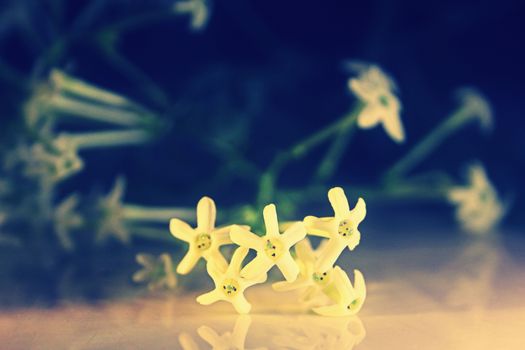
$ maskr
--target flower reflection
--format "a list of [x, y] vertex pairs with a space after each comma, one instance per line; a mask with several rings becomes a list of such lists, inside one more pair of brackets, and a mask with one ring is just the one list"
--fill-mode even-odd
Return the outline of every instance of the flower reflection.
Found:
[[280, 348], [289, 349], [352, 349], [364, 339], [366, 335], [366, 331], [361, 320], [355, 316], [344, 320], [310, 317], [301, 317], [293, 321], [287, 320], [288, 325], [294, 326], [283, 327], [283, 330], [273, 338], [273, 343]]
[[[187, 331], [182, 331], [178, 338], [180, 346], [185, 350], [210, 349], [248, 349], [247, 344], [251, 345], [255, 344], [259, 347], [250, 349], [338, 349], [352, 349], [357, 345], [362, 342], [366, 335], [366, 331], [361, 320], [356, 316], [340, 319], [331, 319], [315, 316], [288, 316], [284, 315], [274, 316], [254, 316], [242, 315], [237, 317], [232, 331], [227, 331], [221, 334], [210, 326], [204, 325], [199, 327], [196, 332], [200, 338], [193, 336]], [[217, 329], [225, 322], [222, 318], [216, 321]]]

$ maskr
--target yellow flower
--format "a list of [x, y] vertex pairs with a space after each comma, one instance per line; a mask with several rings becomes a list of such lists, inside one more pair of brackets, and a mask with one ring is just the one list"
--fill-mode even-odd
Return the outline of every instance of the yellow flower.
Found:
[[79, 201], [79, 196], [76, 194], [71, 194], [63, 200], [54, 208], [53, 219], [54, 231], [62, 247], [67, 251], [72, 251], [74, 248], [74, 244], [70, 235], [72, 231], [82, 226], [84, 222], [83, 217], [78, 213], [76, 211]]
[[194, 267], [200, 258], [204, 258], [207, 262], [217, 266], [223, 272], [227, 266], [227, 262], [219, 250], [221, 246], [232, 243], [229, 235], [231, 226], [220, 228], [215, 228], [216, 214], [216, 207], [214, 201], [208, 197], [204, 197], [197, 203], [197, 227], [194, 229], [188, 224], [180, 219], [174, 218], [170, 220], [170, 231], [173, 236], [188, 243], [189, 245], [188, 251], [177, 267], [177, 273], [185, 275], [189, 273]]
[[253, 279], [265, 274], [276, 264], [287, 281], [291, 282], [295, 280], [299, 272], [299, 268], [289, 252], [290, 248], [306, 236], [306, 231], [302, 222], [297, 222], [292, 225], [282, 234], [280, 234], [275, 204], [270, 204], [265, 207], [263, 211], [264, 220], [266, 228], [266, 235], [261, 237], [249, 231], [238, 226], [234, 226], [230, 233], [232, 241], [242, 247], [253, 249], [257, 252], [257, 256], [243, 268], [241, 275], [246, 278]]
[[151, 290], [155, 290], [166, 287], [166, 288], [171, 289], [175, 288], [177, 281], [176, 276], [173, 270], [173, 264], [170, 254], [164, 253], [157, 257], [147, 254], [137, 254], [136, 259], [139, 264], [143, 266], [143, 268], [135, 273], [132, 278], [134, 282], [148, 282], [148, 288]]
[[340, 267], [335, 267], [333, 273], [335, 286], [339, 294], [339, 298], [336, 304], [315, 308], [312, 311], [324, 316], [348, 316], [357, 314], [362, 307], [366, 298], [366, 287], [364, 278], [359, 270], [354, 270], [354, 284], [353, 286], [347, 274]]
[[319, 218], [312, 216], [305, 217], [304, 221], [306, 229], [309, 234], [320, 236], [329, 239], [325, 246], [321, 252], [317, 266], [317, 271], [328, 271], [334, 264], [345, 247], [348, 247], [351, 251], [359, 244], [361, 235], [358, 229], [358, 225], [363, 221], [366, 215], [366, 204], [362, 198], [359, 199], [354, 209], [350, 210], [348, 202], [344, 192], [342, 188], [337, 187], [329, 190], [328, 197], [334, 211], [334, 217]]
[[313, 249], [308, 239], [304, 239], [295, 245], [296, 261], [300, 268], [300, 272], [298, 278], [292, 282], [283, 281], [272, 284], [273, 289], [281, 292], [302, 289], [300, 300], [302, 302], [308, 302], [323, 293], [330, 297], [334, 296], [334, 292], [332, 280], [332, 268], [326, 271], [316, 271], [316, 264], [319, 257], [319, 252], [323, 250], [324, 243], [316, 250]]
[[453, 187], [448, 191], [448, 197], [449, 201], [457, 206], [456, 215], [463, 228], [470, 232], [482, 234], [487, 232], [494, 228], [501, 220], [506, 212], [504, 206], [500, 201], [497, 193], [487, 176], [483, 167], [479, 165], [474, 165], [469, 168], [469, 185]]
[[401, 122], [400, 115], [401, 106], [399, 101], [395, 94], [395, 85], [391, 79], [378, 67], [374, 65], [356, 65], [355, 67], [359, 74], [357, 78], [350, 79], [348, 83], [350, 89], [365, 105], [358, 117], [358, 126], [364, 129], [371, 128], [381, 123], [386, 132], [395, 142], [402, 142], [405, 138], [403, 126]]
[[215, 289], [196, 298], [197, 302], [203, 305], [209, 305], [218, 301], [226, 301], [232, 304], [238, 313], [245, 314], [249, 312], [251, 308], [251, 304], [246, 299], [244, 295], [245, 289], [255, 284], [264, 282], [267, 276], [260, 276], [256, 279], [246, 279], [241, 277], [240, 273], [242, 262], [248, 253], [248, 248], [238, 247], [234, 253], [230, 263], [226, 270], [222, 270], [215, 264], [207, 262], [207, 270], [215, 285]]

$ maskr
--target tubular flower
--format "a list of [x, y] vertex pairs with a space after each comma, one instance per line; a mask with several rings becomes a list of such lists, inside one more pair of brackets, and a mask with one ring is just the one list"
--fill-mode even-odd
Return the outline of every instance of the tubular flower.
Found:
[[144, 267], [135, 273], [132, 278], [134, 282], [140, 283], [143, 282], [148, 282], [148, 288], [151, 290], [155, 290], [163, 288], [174, 289], [177, 283], [177, 279], [173, 269], [173, 264], [170, 254], [164, 253], [157, 257], [147, 254], [138, 254], [136, 257], [136, 261]]
[[197, 302], [203, 305], [209, 305], [221, 300], [231, 303], [237, 312], [241, 314], [245, 314], [249, 312], [251, 308], [251, 304], [246, 299], [244, 295], [245, 289], [253, 285], [264, 282], [266, 276], [261, 275], [256, 279], [248, 279], [241, 277], [240, 273], [242, 262], [248, 253], [248, 248], [238, 247], [234, 253], [230, 263], [226, 270], [221, 270], [217, 264], [207, 262], [207, 270], [215, 285], [215, 289], [196, 298]]
[[359, 74], [357, 78], [348, 79], [349, 88], [364, 105], [364, 107], [360, 113], [357, 122], [359, 127], [365, 129], [371, 128], [381, 123], [385, 131], [395, 142], [403, 142], [405, 138], [403, 126], [400, 117], [401, 104], [395, 94], [396, 87], [392, 80], [376, 65], [359, 65], [355, 67]]
[[84, 222], [83, 217], [76, 211], [79, 201], [78, 195], [72, 194], [66, 198], [55, 208], [53, 216], [54, 230], [58, 238], [61, 245], [65, 250], [70, 251], [74, 250], [74, 244], [70, 235], [72, 231], [82, 226]]
[[197, 226], [194, 230], [188, 223], [174, 217], [170, 222], [170, 231], [173, 236], [188, 243], [189, 245], [188, 251], [177, 267], [177, 273], [185, 275], [189, 273], [194, 267], [200, 258], [204, 258], [207, 262], [217, 266], [223, 272], [227, 266], [227, 262], [219, 250], [221, 246], [232, 243], [229, 235], [231, 226], [220, 228], [215, 228], [216, 214], [216, 207], [214, 201], [208, 197], [204, 197], [197, 203]]
[[296, 261], [300, 268], [300, 272], [298, 278], [292, 282], [283, 281], [275, 283], [271, 286], [274, 290], [282, 292], [300, 289], [303, 289], [300, 299], [303, 302], [307, 302], [313, 299], [322, 293], [330, 297], [334, 297], [334, 290], [332, 280], [333, 268], [321, 272], [316, 270], [316, 264], [319, 256], [319, 252], [324, 247], [322, 246], [317, 250], [313, 249], [308, 239], [304, 239], [295, 245]]
[[313, 308], [313, 311], [324, 316], [348, 316], [357, 314], [362, 307], [366, 298], [366, 287], [364, 278], [362, 274], [359, 270], [354, 270], [354, 284], [353, 286], [347, 274], [340, 267], [335, 267], [333, 273], [335, 286], [339, 294], [339, 298], [335, 304], [328, 306]]
[[474, 165], [469, 168], [469, 184], [465, 186], [452, 187], [448, 192], [448, 198], [451, 203], [457, 206], [456, 216], [463, 228], [470, 232], [481, 234], [486, 233], [495, 227], [502, 219], [505, 213], [504, 205], [500, 201], [497, 193], [487, 176], [483, 167], [479, 165]]
[[130, 240], [130, 234], [128, 226], [124, 223], [122, 212], [122, 202], [125, 190], [125, 182], [124, 178], [118, 177], [111, 191], [105, 196], [98, 201], [98, 208], [101, 214], [96, 233], [96, 241], [99, 243], [105, 242], [108, 238], [113, 237], [124, 243], [128, 243]]
[[319, 218], [312, 216], [305, 217], [304, 221], [306, 229], [309, 234], [320, 236], [329, 239], [320, 254], [316, 269], [318, 271], [328, 271], [334, 264], [345, 247], [348, 247], [351, 251], [359, 244], [361, 235], [358, 229], [358, 225], [363, 221], [366, 215], [366, 204], [361, 197], [354, 208], [350, 211], [348, 201], [342, 188], [338, 187], [329, 190], [328, 195], [329, 200], [334, 211], [334, 217]]
[[243, 268], [241, 275], [246, 278], [251, 279], [264, 275], [276, 264], [279, 269], [285, 278], [289, 283], [296, 279], [299, 272], [299, 268], [289, 252], [290, 248], [306, 236], [306, 232], [302, 222], [297, 222], [291, 225], [284, 233], [280, 234], [275, 204], [270, 204], [265, 207], [263, 211], [264, 220], [266, 228], [266, 236], [260, 237], [249, 231], [238, 226], [234, 226], [231, 232], [231, 237], [232, 241], [242, 247], [253, 249], [257, 252], [257, 256]]

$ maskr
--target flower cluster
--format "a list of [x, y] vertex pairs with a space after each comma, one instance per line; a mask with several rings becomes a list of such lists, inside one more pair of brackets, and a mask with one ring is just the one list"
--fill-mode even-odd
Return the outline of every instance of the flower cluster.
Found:
[[[198, 297], [196, 301], [205, 306], [222, 300], [231, 303], [237, 312], [244, 314], [250, 311], [251, 305], [244, 296], [245, 290], [251, 286], [265, 282], [271, 269], [276, 266], [286, 280], [273, 284], [275, 291], [304, 290], [301, 300], [311, 302], [320, 295], [325, 295], [331, 301], [331, 305], [317, 305], [312, 309], [316, 313], [327, 316], [355, 315], [360, 310], [366, 297], [366, 290], [364, 278], [360, 271], [354, 270], [354, 284], [342, 268], [334, 265], [346, 247], [353, 251], [360, 241], [358, 226], [367, 214], [364, 200], [360, 198], [354, 208], [350, 209], [348, 201], [342, 188], [336, 187], [328, 191], [328, 197], [334, 211], [334, 217], [321, 217], [307, 216], [303, 221], [291, 223], [284, 232], [280, 231], [276, 207], [273, 203], [264, 207], [263, 215], [266, 231], [263, 236], [252, 232], [248, 226], [232, 225], [220, 228], [215, 228], [216, 208], [212, 199], [204, 196], [197, 205], [197, 227], [193, 228], [183, 221], [176, 218], [170, 220], [170, 231], [172, 235], [188, 244], [188, 251], [175, 270], [180, 274], [189, 274], [201, 258], [206, 260], [206, 270], [216, 286], [213, 290]], [[229, 264], [219, 249], [223, 245], [237, 245]], [[317, 250], [313, 249], [307, 235], [319, 236], [325, 239]], [[254, 250], [257, 256], [247, 263], [243, 264], [250, 250]]]

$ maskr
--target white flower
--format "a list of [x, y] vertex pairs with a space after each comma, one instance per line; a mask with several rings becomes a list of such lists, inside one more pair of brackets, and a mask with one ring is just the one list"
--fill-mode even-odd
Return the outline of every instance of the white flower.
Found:
[[140, 270], [134, 273], [132, 278], [135, 283], [147, 282], [149, 290], [153, 291], [164, 288], [171, 289], [175, 288], [177, 284], [177, 279], [173, 267], [173, 262], [171, 257], [168, 253], [163, 253], [157, 257], [149, 254], [137, 254], [136, 260], [142, 267]]
[[395, 85], [391, 79], [377, 66], [373, 65], [353, 65], [354, 70], [358, 71], [358, 77], [349, 79], [348, 85], [350, 90], [360, 99], [364, 106], [359, 115], [357, 121], [359, 127], [365, 129], [371, 128], [381, 123], [389, 136], [396, 142], [403, 142], [405, 138], [403, 126], [401, 122], [400, 115], [401, 106], [400, 102], [394, 93], [396, 89]]
[[106, 241], [109, 237], [113, 236], [124, 243], [128, 243], [130, 240], [130, 235], [129, 228], [125, 225], [122, 208], [123, 206], [122, 200], [124, 195], [125, 187], [125, 180], [122, 178], [118, 178], [115, 182], [113, 189], [104, 197], [99, 201], [98, 206], [101, 213], [101, 217], [96, 234], [96, 241], [100, 243]]
[[209, 20], [210, 14], [210, 6], [208, 0], [186, 0], [184, 1], [178, 1], [173, 5], [173, 9], [175, 13], [182, 14], [188, 14], [191, 16], [191, 20], [190, 25], [193, 30], [201, 30], [205, 28]]
[[457, 205], [456, 215], [463, 228], [470, 232], [481, 234], [486, 233], [494, 228], [501, 220], [505, 213], [505, 207], [501, 202], [496, 191], [489, 180], [483, 167], [479, 165], [472, 165], [469, 169], [468, 178], [469, 176], [469, 185], [453, 187], [448, 191], [448, 198], [452, 204]]

